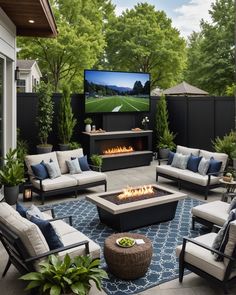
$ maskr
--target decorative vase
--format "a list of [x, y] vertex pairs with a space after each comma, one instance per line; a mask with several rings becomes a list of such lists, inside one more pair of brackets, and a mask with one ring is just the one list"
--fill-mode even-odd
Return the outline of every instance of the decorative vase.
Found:
[[52, 151], [52, 147], [54, 146], [50, 145], [37, 145], [37, 154], [41, 154], [48, 153]]
[[4, 198], [6, 202], [10, 205], [12, 205], [16, 204], [18, 198], [19, 192], [19, 185], [15, 185], [17, 186], [4, 186]]
[[167, 148], [159, 148], [159, 158], [162, 159], [168, 159], [169, 151], [171, 151]]
[[66, 151], [70, 149], [69, 146], [69, 144], [59, 144], [59, 150], [62, 151]]
[[90, 124], [86, 124], [85, 127], [85, 131], [89, 133], [90, 131], [91, 133], [91, 125]]

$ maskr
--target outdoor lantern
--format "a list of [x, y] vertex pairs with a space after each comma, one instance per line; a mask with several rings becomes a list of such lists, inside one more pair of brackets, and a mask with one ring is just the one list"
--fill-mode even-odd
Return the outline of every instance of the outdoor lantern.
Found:
[[32, 199], [32, 192], [31, 188], [25, 188], [23, 194], [23, 201], [31, 201]]
[[18, 65], [15, 70], [15, 79], [16, 81], [20, 79], [20, 71]]

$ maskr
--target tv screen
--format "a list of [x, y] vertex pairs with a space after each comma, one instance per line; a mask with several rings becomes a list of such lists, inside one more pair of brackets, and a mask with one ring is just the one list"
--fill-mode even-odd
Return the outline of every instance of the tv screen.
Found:
[[85, 108], [85, 113], [106, 113], [113, 112], [111, 113], [134, 112], [145, 112], [149, 111], [150, 89], [150, 73], [144, 73], [118, 72], [113, 71], [85, 70], [84, 75]]

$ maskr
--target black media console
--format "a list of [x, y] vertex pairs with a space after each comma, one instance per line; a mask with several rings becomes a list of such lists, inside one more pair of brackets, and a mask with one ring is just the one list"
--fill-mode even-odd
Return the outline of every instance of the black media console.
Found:
[[[84, 140], [84, 151], [89, 157], [93, 154], [97, 154], [102, 155], [103, 159], [103, 163], [102, 170], [105, 171], [133, 167], [150, 165], [152, 158], [153, 153], [152, 150], [152, 130], [142, 130], [140, 131], [118, 131], [99, 133], [92, 133], [83, 132]], [[122, 152], [107, 154], [105, 154], [105, 150], [114, 149], [118, 147], [123, 148], [128, 148], [132, 147], [132, 151], [126, 152]]]

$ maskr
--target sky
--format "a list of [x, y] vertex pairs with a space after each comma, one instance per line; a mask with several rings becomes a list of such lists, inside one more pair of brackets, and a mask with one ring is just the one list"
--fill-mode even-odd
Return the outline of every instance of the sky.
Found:
[[141, 73], [129, 73], [119, 72], [99, 71], [85, 71], [85, 79], [91, 82], [104, 85], [113, 85], [121, 87], [126, 87], [133, 88], [135, 82], [137, 81], [141, 81], [142, 85], [144, 85], [146, 81], [149, 81], [149, 74]]
[[168, 17], [172, 19], [173, 25], [175, 27], [180, 31], [181, 35], [186, 38], [194, 31], [199, 31], [200, 20], [203, 19], [210, 22], [210, 16], [208, 11], [212, 3], [216, 0], [112, 0], [112, 3], [116, 5], [116, 14], [118, 15], [122, 14], [122, 11], [133, 8], [135, 4], [142, 2], [146, 2], [150, 4], [155, 6], [157, 10], [164, 10]]

